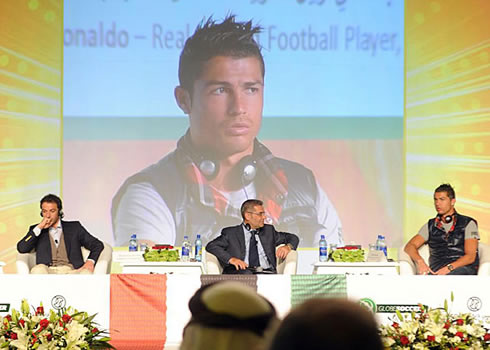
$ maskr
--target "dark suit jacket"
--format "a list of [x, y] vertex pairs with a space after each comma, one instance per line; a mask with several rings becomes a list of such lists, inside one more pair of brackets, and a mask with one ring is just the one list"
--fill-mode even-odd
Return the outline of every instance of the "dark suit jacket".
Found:
[[[245, 258], [245, 238], [242, 224], [236, 226], [224, 228], [220, 233], [222, 234], [206, 245], [206, 250], [217, 257], [224, 269], [231, 264], [228, 263], [231, 257], [235, 257], [244, 260]], [[285, 244], [291, 244], [295, 250], [298, 245], [299, 241], [298, 237], [294, 234], [276, 231], [274, 227], [266, 224], [260, 231], [259, 236], [262, 245], [266, 255], [272, 267], [275, 269], [277, 264], [276, 260], [275, 249], [278, 245]]]
[[[88, 258], [93, 260], [96, 263], [104, 247], [103, 243], [99, 240], [91, 235], [78, 221], [61, 221], [62, 227], [68, 259], [75, 269], [80, 268], [84, 263], [81, 251], [82, 246], [90, 251]], [[40, 235], [36, 237], [33, 230], [37, 225], [32, 225], [25, 237], [20, 240], [17, 245], [17, 250], [21, 253], [28, 253], [35, 249], [36, 253], [36, 264], [44, 264], [50, 266], [52, 262], [52, 254], [48, 228], [42, 229]]]

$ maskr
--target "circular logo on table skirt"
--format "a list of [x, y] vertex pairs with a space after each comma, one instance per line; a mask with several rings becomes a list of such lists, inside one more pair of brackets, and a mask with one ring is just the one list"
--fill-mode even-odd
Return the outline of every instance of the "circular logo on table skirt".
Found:
[[66, 307], [66, 300], [63, 296], [59, 295], [57, 295], [53, 297], [51, 301], [51, 304], [54, 309], [58, 310], [62, 309]]
[[376, 313], [377, 309], [377, 305], [376, 304], [372, 299], [368, 298], [363, 298], [359, 300], [359, 304], [374, 313]]
[[471, 297], [468, 299], [467, 306], [470, 311], [471, 311], [475, 312], [480, 310], [482, 306], [482, 302], [480, 298], [478, 297]]

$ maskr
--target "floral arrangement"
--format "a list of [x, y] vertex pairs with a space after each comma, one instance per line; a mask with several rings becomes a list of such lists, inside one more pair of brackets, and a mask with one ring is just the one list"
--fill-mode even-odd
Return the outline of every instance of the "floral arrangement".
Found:
[[[432, 309], [420, 304], [421, 312], [417, 314], [413, 312], [410, 316], [403, 316], [398, 310], [396, 317], [398, 320], [389, 325], [381, 325], [381, 334], [385, 348], [390, 349], [406, 350], [413, 349], [430, 349], [434, 350], [441, 349], [448, 349], [452, 350], [461, 349], [490, 349], [490, 335], [488, 329], [483, 327], [482, 323], [470, 314], [465, 313], [455, 314], [451, 314], [448, 310], [447, 301], [445, 301], [444, 308], [440, 308]], [[451, 295], [451, 301], [453, 301], [453, 295]]]
[[111, 338], [103, 336], [106, 332], [98, 329], [97, 324], [93, 322], [94, 315], [90, 316], [85, 312], [80, 312], [70, 307], [62, 309], [57, 312], [50, 310], [48, 315], [46, 315], [42, 304], [31, 312], [29, 305], [25, 299], [21, 304], [21, 312], [13, 309], [11, 314], [1, 317], [0, 332], [0, 349], [18, 349], [29, 350], [31, 349], [42, 350], [87, 349], [115, 349], [108, 342]]

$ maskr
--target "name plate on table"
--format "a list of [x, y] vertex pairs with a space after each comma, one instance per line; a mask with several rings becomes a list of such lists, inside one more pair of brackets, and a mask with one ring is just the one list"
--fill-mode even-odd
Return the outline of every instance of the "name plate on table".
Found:
[[387, 259], [383, 251], [379, 250], [370, 250], [367, 256], [366, 262], [387, 262]]

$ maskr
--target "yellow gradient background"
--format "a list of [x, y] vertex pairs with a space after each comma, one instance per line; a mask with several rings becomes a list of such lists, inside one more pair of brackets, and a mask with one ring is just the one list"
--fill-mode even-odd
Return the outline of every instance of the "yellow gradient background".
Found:
[[406, 189], [405, 240], [414, 235], [428, 218], [436, 216], [432, 199], [434, 189], [443, 182], [450, 182], [456, 190], [456, 209], [461, 213], [475, 218], [478, 222], [482, 242], [489, 243], [490, 217], [490, 117], [490, 2], [483, 0], [460, 1], [456, 0], [430, 1], [406, 1], [405, 25], [406, 29], [406, 96], [405, 107]]
[[60, 193], [62, 120], [61, 116], [62, 58], [62, 21], [63, 1], [33, 0], [1, 0], [0, 5], [0, 243], [0, 260], [6, 262], [5, 272], [15, 273], [16, 243], [27, 231], [29, 225], [39, 221], [39, 200], [46, 192]]

